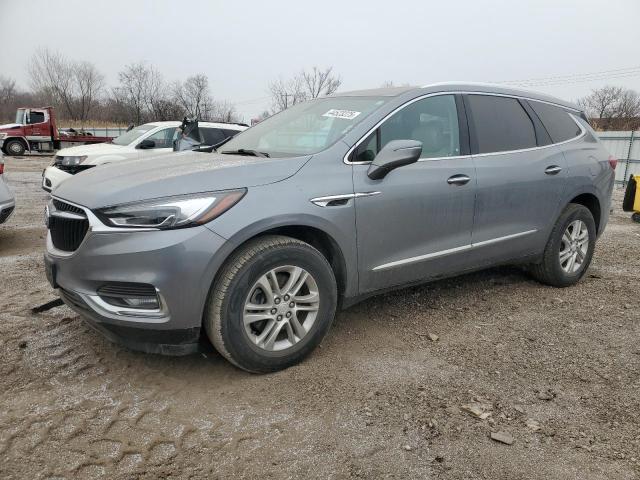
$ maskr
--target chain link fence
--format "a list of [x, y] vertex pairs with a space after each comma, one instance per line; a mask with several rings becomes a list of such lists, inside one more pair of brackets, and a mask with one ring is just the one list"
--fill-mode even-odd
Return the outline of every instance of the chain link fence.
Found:
[[618, 165], [616, 169], [616, 183], [624, 187], [629, 179], [630, 175], [640, 176], [640, 131], [635, 130], [633, 131], [614, 131], [596, 132], [599, 138], [611, 154], [618, 159]]

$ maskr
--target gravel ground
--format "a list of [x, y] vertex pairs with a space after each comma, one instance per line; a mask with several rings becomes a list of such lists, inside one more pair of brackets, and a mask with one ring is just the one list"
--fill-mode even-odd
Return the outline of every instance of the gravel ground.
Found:
[[[45, 232], [42, 217], [45, 194], [39, 189], [40, 173], [49, 158], [8, 159], [6, 177], [17, 195], [18, 207], [9, 224], [0, 230], [0, 478], [124, 478], [268, 478], [619, 479], [640, 478], [640, 304], [640, 226], [619, 210], [621, 191], [615, 190], [614, 214], [596, 250], [592, 267], [579, 285], [562, 290], [539, 285], [517, 268], [495, 269], [380, 296], [342, 312], [321, 347], [302, 364], [274, 375], [256, 376], [238, 370], [215, 354], [173, 358], [135, 353], [112, 344], [87, 328], [78, 316], [64, 306], [35, 316], [29, 309], [55, 298], [45, 279], [42, 264]], [[512, 444], [492, 440], [492, 435]]]

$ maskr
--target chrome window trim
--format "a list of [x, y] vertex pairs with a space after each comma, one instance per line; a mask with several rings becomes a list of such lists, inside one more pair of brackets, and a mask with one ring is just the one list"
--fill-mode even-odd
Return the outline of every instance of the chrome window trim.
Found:
[[518, 233], [474, 243], [439, 251], [417, 256], [407, 258], [379, 265], [373, 268], [372, 271], [380, 271], [429, 259], [442, 257], [452, 254], [470, 250], [517, 238], [537, 232], [538, 230], [534, 229]]
[[[558, 104], [525, 96], [486, 92], [468, 91], [450, 91], [446, 92], [438, 92], [422, 95], [411, 100], [399, 106], [388, 114], [369, 130], [347, 151], [343, 158], [343, 163], [350, 165], [367, 165], [372, 162], [351, 162], [348, 159], [351, 154], [362, 142], [385, 122], [390, 117], [401, 110], [415, 102], [426, 98], [445, 95], [475, 95], [494, 96], [512, 98], [543, 103], [564, 109], [579, 113], [578, 110]], [[541, 146], [513, 150], [475, 154], [441, 157], [421, 158], [417, 162], [450, 159], [459, 159], [463, 158], [516, 153], [531, 151], [565, 144], [580, 139], [586, 135], [586, 131], [582, 124], [578, 122], [573, 113], [568, 113], [571, 118], [580, 128], [581, 134], [565, 141]]]

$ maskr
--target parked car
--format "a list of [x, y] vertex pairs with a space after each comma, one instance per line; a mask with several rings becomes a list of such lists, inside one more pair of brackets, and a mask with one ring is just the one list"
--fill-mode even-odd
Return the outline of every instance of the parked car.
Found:
[[15, 208], [15, 199], [13, 193], [9, 189], [5, 181], [4, 170], [4, 161], [2, 152], [0, 152], [0, 225], [6, 222], [12, 214]]
[[221, 354], [236, 365], [251, 372], [268, 372], [294, 365], [312, 351], [328, 332], [336, 311], [376, 293], [501, 264], [526, 264], [541, 282], [558, 287], [572, 286], [583, 276], [591, 261], [596, 240], [607, 224], [616, 162], [603, 148], [578, 107], [552, 97], [506, 88], [468, 84], [440, 84], [418, 88], [393, 88], [343, 93], [296, 105], [241, 133], [209, 156], [186, 151], [177, 163], [175, 156], [132, 163], [123, 173], [116, 164], [94, 169], [59, 186], [48, 206], [47, 273], [63, 300], [110, 339], [147, 352], [182, 354], [196, 351], [201, 336], [207, 337]]
[[[145, 124], [134, 128], [107, 143], [77, 146], [59, 150], [52, 165], [46, 168], [43, 173], [42, 188], [49, 193], [63, 181], [80, 172], [99, 165], [127, 160], [143, 159], [151, 157], [155, 158], [173, 153], [173, 142], [178, 138], [178, 129], [182, 122], [174, 121], [166, 121]], [[214, 145], [248, 128], [245, 124], [225, 123], [199, 122], [199, 129], [206, 145]]]

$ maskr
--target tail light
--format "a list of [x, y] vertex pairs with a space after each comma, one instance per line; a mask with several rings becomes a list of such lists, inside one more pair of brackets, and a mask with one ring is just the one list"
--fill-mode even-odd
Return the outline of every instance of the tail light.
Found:
[[4, 163], [0, 163], [0, 174], [1, 176], [4, 172]]
[[618, 159], [617, 159], [611, 155], [610, 155], [608, 159], [608, 162], [611, 167], [611, 168], [615, 170], [616, 167], [618, 162]]

